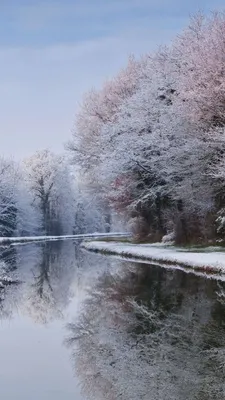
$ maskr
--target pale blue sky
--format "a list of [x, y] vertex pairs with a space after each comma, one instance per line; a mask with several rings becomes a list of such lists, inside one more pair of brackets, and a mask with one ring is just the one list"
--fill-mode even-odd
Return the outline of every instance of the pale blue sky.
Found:
[[188, 0], [76, 0], [0, 0], [0, 88], [1, 92], [0, 103], [1, 112], [0, 125], [0, 145], [1, 153], [19, 158], [28, 155], [37, 149], [49, 147], [56, 151], [62, 151], [64, 142], [69, 138], [78, 104], [84, 91], [93, 86], [99, 86], [104, 79], [115, 74], [120, 67], [124, 65], [129, 54], [138, 55], [156, 48], [159, 44], [167, 44], [188, 22], [189, 15], [201, 10], [207, 13], [215, 9], [225, 9], [224, 0]]

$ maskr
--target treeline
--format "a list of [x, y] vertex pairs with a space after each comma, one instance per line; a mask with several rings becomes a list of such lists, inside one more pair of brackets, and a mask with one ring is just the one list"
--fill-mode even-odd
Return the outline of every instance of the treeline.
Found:
[[170, 47], [159, 49], [155, 54], [146, 54], [140, 59], [130, 58], [125, 68], [114, 78], [104, 83], [100, 90], [92, 90], [85, 95], [77, 117], [72, 139], [68, 146], [75, 162], [88, 182], [88, 187], [128, 221], [128, 225], [140, 239], [159, 240], [168, 235], [179, 243], [206, 243], [217, 240], [224, 241], [225, 225], [225, 85], [225, 13], [214, 13], [209, 18], [199, 15], [191, 19], [190, 23], [183, 33], [174, 40]]
[[10, 160], [4, 158], [0, 158], [0, 237], [11, 236], [50, 235], [57, 235], [103, 231], [106, 229], [105, 215], [101, 212], [97, 202], [84, 191], [82, 191], [81, 182], [77, 181], [72, 170], [64, 156], [57, 155], [47, 150], [35, 152], [34, 155], [20, 163]]

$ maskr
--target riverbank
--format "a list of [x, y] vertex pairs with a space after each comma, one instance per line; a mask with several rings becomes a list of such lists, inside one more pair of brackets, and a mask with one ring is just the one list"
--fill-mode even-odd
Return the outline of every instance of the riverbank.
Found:
[[131, 235], [128, 233], [112, 232], [114, 233], [101, 233], [79, 234], [74, 235], [52, 236], [42, 236], [14, 237], [0, 237], [0, 246], [2, 245], [6, 245], [16, 243], [24, 243], [46, 241], [54, 241], [70, 239], [89, 239], [87, 238], [97, 239], [101, 238], [102, 239], [109, 238], [114, 239], [118, 238], [122, 239], [125, 238], [129, 238]]
[[115, 255], [123, 257], [152, 262], [157, 262], [175, 266], [180, 266], [185, 268], [212, 274], [225, 274], [225, 252], [222, 248], [216, 247], [212, 247], [197, 249], [190, 249], [180, 248], [173, 246], [167, 246], [161, 243], [153, 244], [139, 244], [123, 243], [116, 241], [111, 242], [97, 241], [87, 241], [82, 243], [82, 246], [87, 250], [104, 254]]

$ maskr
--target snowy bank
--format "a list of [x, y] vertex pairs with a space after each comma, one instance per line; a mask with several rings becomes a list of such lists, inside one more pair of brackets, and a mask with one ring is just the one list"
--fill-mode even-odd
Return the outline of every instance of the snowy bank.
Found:
[[0, 245], [2, 245], [16, 243], [34, 242], [39, 241], [48, 241], [72, 239], [81, 239], [94, 238], [92, 239], [105, 238], [110, 237], [111, 238], [130, 237], [131, 235], [129, 233], [111, 232], [109, 233], [101, 233], [79, 234], [74, 235], [54, 236], [39, 236], [17, 237], [0, 237]]
[[88, 250], [108, 254], [153, 262], [157, 262], [167, 264], [172, 264], [175, 266], [181, 266], [187, 268], [210, 273], [225, 273], [225, 251], [210, 251], [210, 248], [203, 251], [193, 250], [186, 251], [183, 249], [176, 248], [171, 246], [167, 247], [161, 244], [134, 244], [115, 242], [89, 241], [82, 243], [82, 247]]

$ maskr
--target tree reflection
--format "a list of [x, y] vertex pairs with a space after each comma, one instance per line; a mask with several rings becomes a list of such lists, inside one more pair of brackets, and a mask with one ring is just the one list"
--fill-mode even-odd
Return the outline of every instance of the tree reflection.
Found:
[[4, 266], [4, 270], [5, 269], [8, 271], [12, 271], [16, 269], [17, 267], [17, 254], [15, 246], [0, 246], [0, 261], [1, 265], [3, 262]]
[[35, 267], [32, 269], [33, 275], [32, 281], [27, 288], [24, 295], [24, 310], [37, 322], [45, 324], [55, 319], [63, 318], [63, 312], [70, 300], [71, 296], [71, 283], [72, 283], [75, 271], [74, 254], [74, 247], [72, 242], [46, 242], [40, 246], [41, 251]]
[[46, 324], [54, 320], [63, 318], [66, 310], [72, 298], [83, 296], [84, 288], [97, 277], [99, 273], [93, 266], [93, 256], [89, 254], [84, 254], [80, 248], [79, 243], [69, 240], [67, 241], [56, 241], [14, 246], [0, 247], [0, 318], [9, 318], [18, 310], [23, 314], [27, 315], [32, 318], [35, 322], [42, 324]]
[[16, 251], [14, 247], [8, 246], [0, 246], [0, 319], [8, 319], [12, 317], [13, 310], [15, 305], [15, 295], [18, 291], [18, 286], [21, 284], [14, 272], [17, 268], [16, 259]]
[[[130, 264], [124, 263], [117, 274], [108, 273], [103, 276], [84, 302], [79, 317], [75, 322], [68, 325], [69, 334], [66, 343], [72, 351], [75, 370], [79, 377], [84, 394], [90, 399], [102, 400], [128, 399], [165, 400], [220, 400], [225, 397], [224, 375], [225, 371], [224, 351], [225, 345], [225, 304], [219, 300], [217, 281], [204, 279], [181, 271], [173, 271], [143, 264]], [[225, 288], [224, 283], [220, 282], [220, 291]]]

